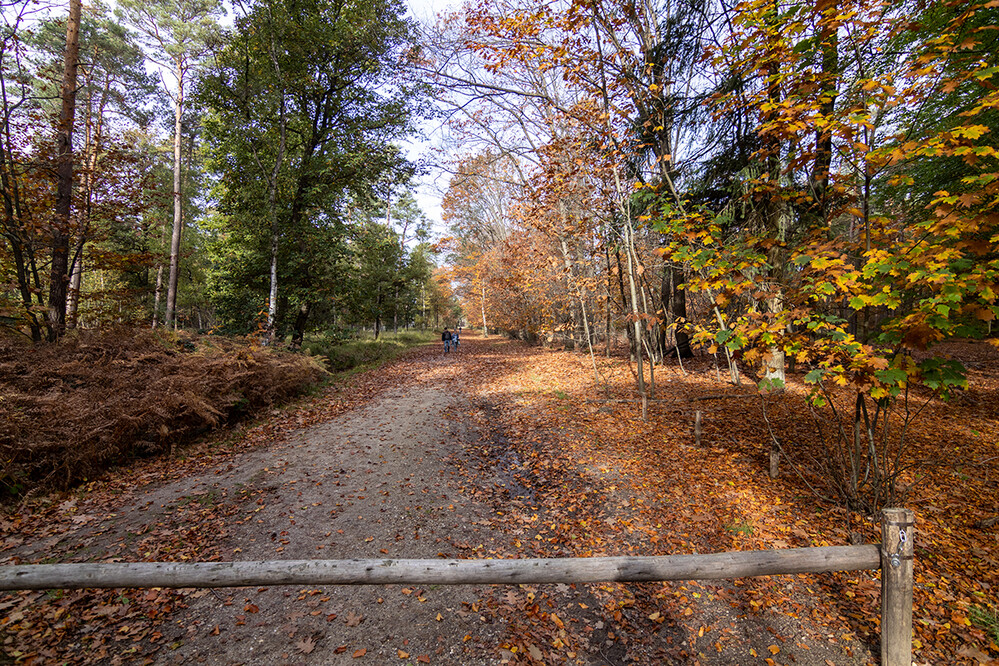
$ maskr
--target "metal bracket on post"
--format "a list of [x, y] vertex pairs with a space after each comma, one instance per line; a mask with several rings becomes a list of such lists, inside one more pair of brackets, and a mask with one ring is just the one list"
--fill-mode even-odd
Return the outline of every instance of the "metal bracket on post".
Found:
[[912, 666], [912, 626], [914, 527], [915, 516], [912, 511], [901, 508], [889, 508], [882, 511], [881, 579], [882, 583], [881, 633], [881, 666]]

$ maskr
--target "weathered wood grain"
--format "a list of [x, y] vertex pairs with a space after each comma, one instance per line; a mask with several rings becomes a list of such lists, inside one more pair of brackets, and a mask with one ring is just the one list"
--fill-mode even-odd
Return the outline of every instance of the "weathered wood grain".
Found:
[[567, 583], [726, 579], [755, 576], [869, 569], [878, 569], [882, 563], [878, 545], [864, 545], [647, 557], [609, 557], [546, 559], [464, 560], [425, 559], [248, 561], [244, 562], [173, 563], [167, 562], [129, 563], [77, 563], [9, 566], [0, 567], [0, 590], [119, 587], [220, 587], [283, 585], [447, 584], [486, 584]]

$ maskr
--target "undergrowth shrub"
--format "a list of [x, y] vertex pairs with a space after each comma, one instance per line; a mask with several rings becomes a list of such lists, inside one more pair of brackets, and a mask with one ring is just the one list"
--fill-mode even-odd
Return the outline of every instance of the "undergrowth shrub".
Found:
[[328, 369], [332, 372], [341, 372], [374, 363], [393, 359], [409, 347], [432, 341], [435, 334], [424, 332], [410, 331], [397, 334], [388, 334], [381, 336], [378, 340], [370, 339], [359, 339], [345, 342], [336, 338], [325, 337], [304, 341], [302, 349], [307, 354], [324, 358]]
[[66, 487], [138, 454], [149, 454], [169, 449], [203, 431], [300, 393], [326, 375], [318, 360], [306, 356], [251, 346], [244, 342], [220, 338], [196, 337], [164, 331], [118, 329], [109, 331], [72, 333], [56, 344], [32, 345], [21, 340], [0, 338], [0, 495], [17, 495], [34, 486]]

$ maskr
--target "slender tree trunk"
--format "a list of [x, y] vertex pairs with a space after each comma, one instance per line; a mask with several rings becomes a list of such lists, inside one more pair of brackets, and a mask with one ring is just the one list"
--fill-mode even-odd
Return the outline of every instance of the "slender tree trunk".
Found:
[[489, 336], [486, 315], [486, 295], [485, 282], [483, 278], [481, 289], [481, 309], [482, 323], [483, 337], [486, 338]]
[[607, 278], [606, 285], [605, 324], [605, 352], [606, 358], [611, 358], [612, 336], [612, 317], [611, 313], [612, 293], [612, 270], [609, 249], [609, 237], [604, 242], [605, 265]]
[[[563, 256], [563, 263], [565, 270], [570, 292], [571, 292], [574, 281], [574, 275], [572, 263], [569, 252], [568, 245], [563, 236], [559, 236], [559, 241]], [[571, 329], [571, 348], [576, 350], [576, 331], [582, 316], [578, 313], [572, 313], [573, 320]], [[566, 228], [566, 213], [564, 208], [564, 204], [560, 202], [561, 215], [563, 228]], [[575, 303], [573, 308], [575, 310]]]
[[[622, 265], [619, 248], [615, 253], [615, 257], [617, 268], [618, 286], [622, 303], [622, 311], [626, 311], [631, 308], [628, 297], [626, 296], [624, 284], [624, 269]], [[634, 356], [634, 348], [635, 344], [633, 327], [626, 325], [625, 330], [629, 342], [629, 346], [632, 356]]]
[[[642, 313], [640, 329], [636, 327], [636, 336], [640, 347], [645, 350], [648, 360], [649, 380], [645, 385], [645, 389], [642, 393], [643, 421], [646, 417], [645, 410], [646, 397], [654, 397], [655, 387], [655, 357], [649, 341], [650, 333], [645, 326], [650, 314], [644, 286], [641, 281], [642, 267], [637, 254], [634, 229], [628, 224], [628, 242], [626, 243], [629, 259], [629, 277], [630, 287], [634, 297], [636, 287], [642, 302]], [[643, 383], [642, 371], [644, 367], [639, 359], [639, 372], [640, 388]], [[637, 311], [637, 304], [634, 309]]]
[[[781, 162], [782, 146], [779, 139], [773, 138], [769, 144], [768, 166], [771, 191], [768, 196], [767, 223], [772, 234], [776, 236], [778, 241], [768, 253], [770, 267], [769, 276], [772, 292], [769, 302], [770, 317], [779, 316], [784, 304], [783, 289], [784, 266], [786, 259], [786, 252], [783, 248], [788, 239], [791, 223], [791, 211], [788, 203], [780, 196], [782, 168]], [[776, 344], [771, 346], [763, 362], [764, 378], [773, 381], [779, 379], [782, 383], [785, 376], [784, 365], [785, 361], [783, 349]], [[768, 68], [770, 82], [767, 94], [768, 100], [775, 109], [780, 107], [781, 99], [781, 91], [779, 85], [779, 65], [774, 62]], [[771, 112], [768, 119], [773, 118], [776, 112]]]
[[667, 311], [671, 322], [674, 326], [674, 335], [677, 353], [682, 358], [691, 358], [693, 354], [690, 344], [690, 337], [684, 327], [686, 320], [686, 291], [681, 288], [684, 277], [684, 272], [682, 267], [671, 264], [664, 268], [663, 279], [664, 279], [663, 296], [667, 304]]
[[[733, 357], [730, 349], [726, 345], [724, 348], [730, 372], [730, 376], [731, 382], [735, 385], [741, 385], [741, 380], [736, 361]], [[723, 317], [716, 305], [713, 309], [721, 330], [727, 330], [727, 326]], [[711, 294], [712, 300], [714, 300], [714, 294]]]
[[173, 194], [174, 204], [174, 215], [171, 242], [170, 265], [167, 294], [166, 312], [164, 322], [167, 327], [176, 327], [176, 302], [178, 286], [180, 249], [183, 224], [182, 209], [181, 176], [182, 118], [184, 99], [184, 69], [178, 64], [177, 72], [178, 88], [176, 100], [175, 111]]
[[267, 332], [267, 341], [272, 343], [275, 335], [278, 307], [278, 261], [280, 245], [280, 233], [279, 218], [277, 206], [277, 180], [283, 160], [286, 140], [285, 105], [282, 96], [280, 120], [280, 142], [279, 149], [269, 183], [269, 212], [271, 220], [270, 269], [270, 281], [268, 303]]
[[[280, 238], [276, 198], [277, 186], [276, 182], [281, 160], [279, 156], [276, 162], [269, 189], [269, 202], [271, 222], [270, 265], [270, 281], [268, 301], [267, 334], [266, 332], [267, 342], [272, 343], [275, 335], [278, 307], [278, 258], [280, 246]], [[281, 151], [283, 155], [284, 141], [284, 125], [282, 112], [281, 143]]]
[[[88, 238], [92, 212], [94, 181], [103, 135], [105, 111], [111, 96], [111, 81], [109, 77], [105, 77], [101, 94], [95, 112], [93, 95], [88, 96], [85, 111], [85, 169], [82, 175], [83, 192], [81, 209], [78, 213], [78, 226], [74, 251], [70, 263], [70, 289], [67, 300], [67, 328], [77, 327], [78, 310], [81, 294], [83, 266], [83, 251]], [[93, 81], [84, 70], [86, 85]], [[95, 45], [91, 57], [96, 59], [97, 49]]]
[[300, 348], [304, 340], [304, 334], [311, 309], [311, 303], [305, 302], [300, 305], [298, 313], [296, 317], [292, 339], [292, 347]]
[[[277, 185], [286, 149], [287, 123], [285, 91], [282, 86], [279, 110], [279, 145], [274, 164], [268, 184], [268, 202], [271, 221], [271, 250], [270, 283], [268, 306], [267, 333], [268, 342], [273, 342], [275, 336], [278, 307], [278, 257], [280, 246], [280, 232], [277, 202]], [[277, 79], [281, 80], [281, 70], [272, 39], [270, 43], [270, 58]]]
[[66, 44], [63, 79], [61, 89], [62, 102], [59, 126], [58, 147], [57, 190], [52, 238], [52, 248], [48, 305], [48, 338], [52, 342], [65, 332], [68, 281], [70, 229], [74, 163], [72, 142], [75, 113], [79, 50], [79, 34], [82, 4], [80, 0], [70, 0], [70, 9], [67, 21]]
[[[783, 389], [786, 377], [785, 374], [785, 354], [782, 348], [776, 345], [773, 345], [763, 359], [764, 380], [767, 380], [778, 385], [771, 384], [770, 391]], [[770, 301], [769, 305], [772, 313], [777, 313], [782, 310], [784, 305], [782, 295], [782, 291], [778, 291]]]
[[[819, 109], [820, 116], [828, 118], [834, 113], [837, 93], [836, 81], [839, 75], [838, 52], [838, 34], [836, 28], [827, 20], [820, 32], [820, 47], [822, 55], [822, 85], [823, 93]], [[832, 133], [827, 124], [824, 128], [816, 130], [815, 139], [816, 143], [815, 160], [810, 180], [813, 198], [818, 213], [824, 221], [829, 209], [829, 175], [833, 152]], [[817, 0], [816, 5], [816, 12], [824, 12], [836, 6], [834, 0]]]
[[637, 366], [637, 376], [639, 393], [643, 399], [643, 406], [646, 394], [642, 353], [642, 324], [639, 316], [638, 305], [638, 297], [633, 265], [631, 248], [632, 234], [630, 220], [625, 220], [625, 238], [629, 288], [631, 297], [631, 313], [633, 318], [634, 340], [634, 349]]
[[159, 310], [162, 293], [163, 277], [164, 267], [162, 263], [157, 263], [156, 280], [154, 294], [153, 314], [151, 327], [155, 329], [159, 324]]
[[273, 215], [272, 220], [270, 252], [271, 256], [270, 263], [270, 283], [268, 301], [267, 336], [269, 342], [273, 341], [276, 326], [277, 312], [278, 288], [278, 265], [279, 237], [277, 221], [277, 216]]
[[[161, 253], [156, 261], [157, 274], [154, 295], [152, 326], [155, 329], [159, 324], [160, 303], [163, 295], [163, 283], [164, 269], [163, 256]], [[165, 247], [168, 231], [167, 226], [163, 224], [162, 243]]]
[[82, 283], [83, 261], [82, 256], [72, 263], [72, 268], [67, 299], [67, 307], [66, 324], [68, 329], [75, 329], [78, 324], [78, 310]]

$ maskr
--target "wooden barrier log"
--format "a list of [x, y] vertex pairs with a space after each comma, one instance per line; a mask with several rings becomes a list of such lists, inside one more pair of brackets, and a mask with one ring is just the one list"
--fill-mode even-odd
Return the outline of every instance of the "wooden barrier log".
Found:
[[880, 548], [876, 545], [862, 545], [648, 557], [605, 557], [549, 559], [463, 560], [319, 560], [188, 563], [78, 563], [10, 566], [0, 567], [0, 590], [129, 587], [220, 587], [292, 585], [581, 583], [724, 579], [754, 576], [873, 569], [880, 567]]

